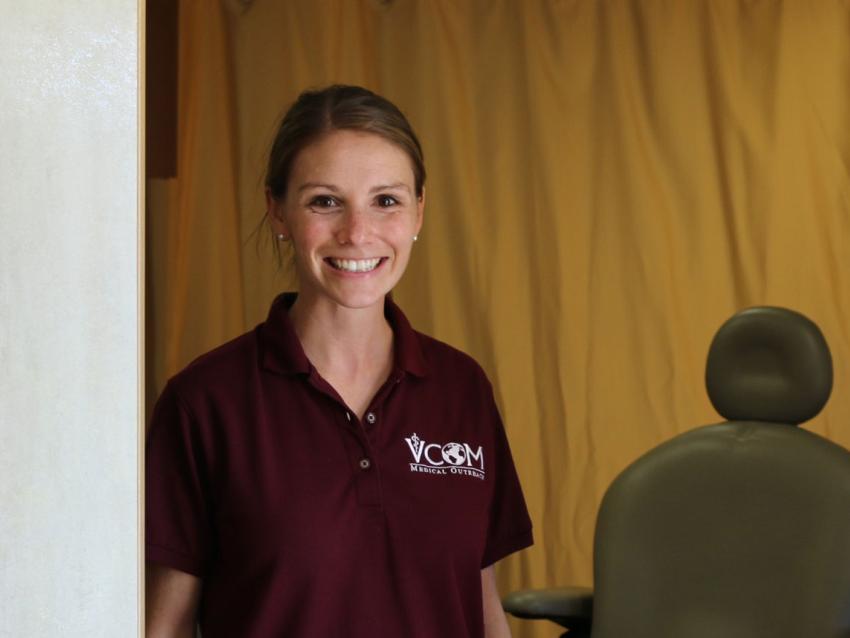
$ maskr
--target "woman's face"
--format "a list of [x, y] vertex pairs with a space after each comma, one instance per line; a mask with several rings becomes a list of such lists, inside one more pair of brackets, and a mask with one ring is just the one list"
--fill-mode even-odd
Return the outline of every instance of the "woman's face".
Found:
[[346, 308], [363, 308], [383, 303], [384, 297], [398, 282], [407, 265], [414, 239], [422, 224], [424, 197], [416, 198], [413, 169], [409, 158], [401, 148], [375, 134], [346, 130], [332, 131], [296, 155], [285, 196], [281, 201], [268, 200], [275, 232], [289, 237], [293, 243], [300, 295], [312, 301], [329, 301]]

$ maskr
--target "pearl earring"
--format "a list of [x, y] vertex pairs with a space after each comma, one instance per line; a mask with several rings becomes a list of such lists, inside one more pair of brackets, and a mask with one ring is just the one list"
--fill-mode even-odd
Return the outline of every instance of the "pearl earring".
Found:
[[416, 242], [418, 239], [418, 235], [414, 235], [412, 239], [413, 239], [413, 242]]
[[286, 236], [282, 233], [281, 233], [277, 235], [277, 239], [280, 241], [282, 241], [286, 240]]

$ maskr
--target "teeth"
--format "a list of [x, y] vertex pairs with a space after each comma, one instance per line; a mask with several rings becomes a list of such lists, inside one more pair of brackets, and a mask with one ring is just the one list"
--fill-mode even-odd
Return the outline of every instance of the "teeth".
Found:
[[330, 263], [336, 268], [343, 271], [352, 272], [367, 272], [376, 268], [380, 261], [380, 258], [376, 258], [372, 259], [359, 260], [337, 259], [329, 259]]

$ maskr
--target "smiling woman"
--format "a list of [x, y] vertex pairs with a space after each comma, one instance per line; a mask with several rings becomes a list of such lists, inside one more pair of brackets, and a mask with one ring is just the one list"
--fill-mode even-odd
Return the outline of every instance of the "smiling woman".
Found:
[[199, 625], [205, 638], [221, 636], [495, 638], [509, 635], [494, 582], [493, 563], [532, 543], [531, 525], [489, 382], [479, 366], [465, 354], [413, 330], [389, 294], [403, 274], [423, 221], [425, 172], [420, 144], [403, 114], [385, 99], [359, 87], [334, 86], [303, 94], [286, 114], [273, 145], [266, 183], [269, 222], [278, 240], [292, 243], [299, 291], [278, 296], [264, 324], [198, 359], [169, 381], [157, 404], [147, 441], [147, 636], [191, 636]]
[[306, 306], [314, 307], [311, 313], [328, 304], [351, 308], [365, 308], [378, 304], [382, 313], [384, 297], [397, 283], [406, 267], [414, 240], [422, 224], [424, 205], [424, 190], [417, 195], [414, 173], [405, 151], [377, 134], [343, 129], [329, 132], [302, 150], [288, 180], [289, 186], [284, 197], [275, 198], [269, 189], [267, 196], [271, 223], [279, 236], [292, 240], [300, 294], [293, 310], [297, 314]]

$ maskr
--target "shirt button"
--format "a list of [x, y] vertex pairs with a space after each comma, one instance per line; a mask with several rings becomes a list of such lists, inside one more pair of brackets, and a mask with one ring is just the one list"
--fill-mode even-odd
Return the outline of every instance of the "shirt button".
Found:
[[376, 416], [373, 412], [368, 412], [366, 415], [366, 419], [369, 424], [373, 424], [377, 421]]
[[362, 470], [368, 470], [371, 466], [371, 462], [368, 458], [364, 458], [359, 461], [359, 465]]

